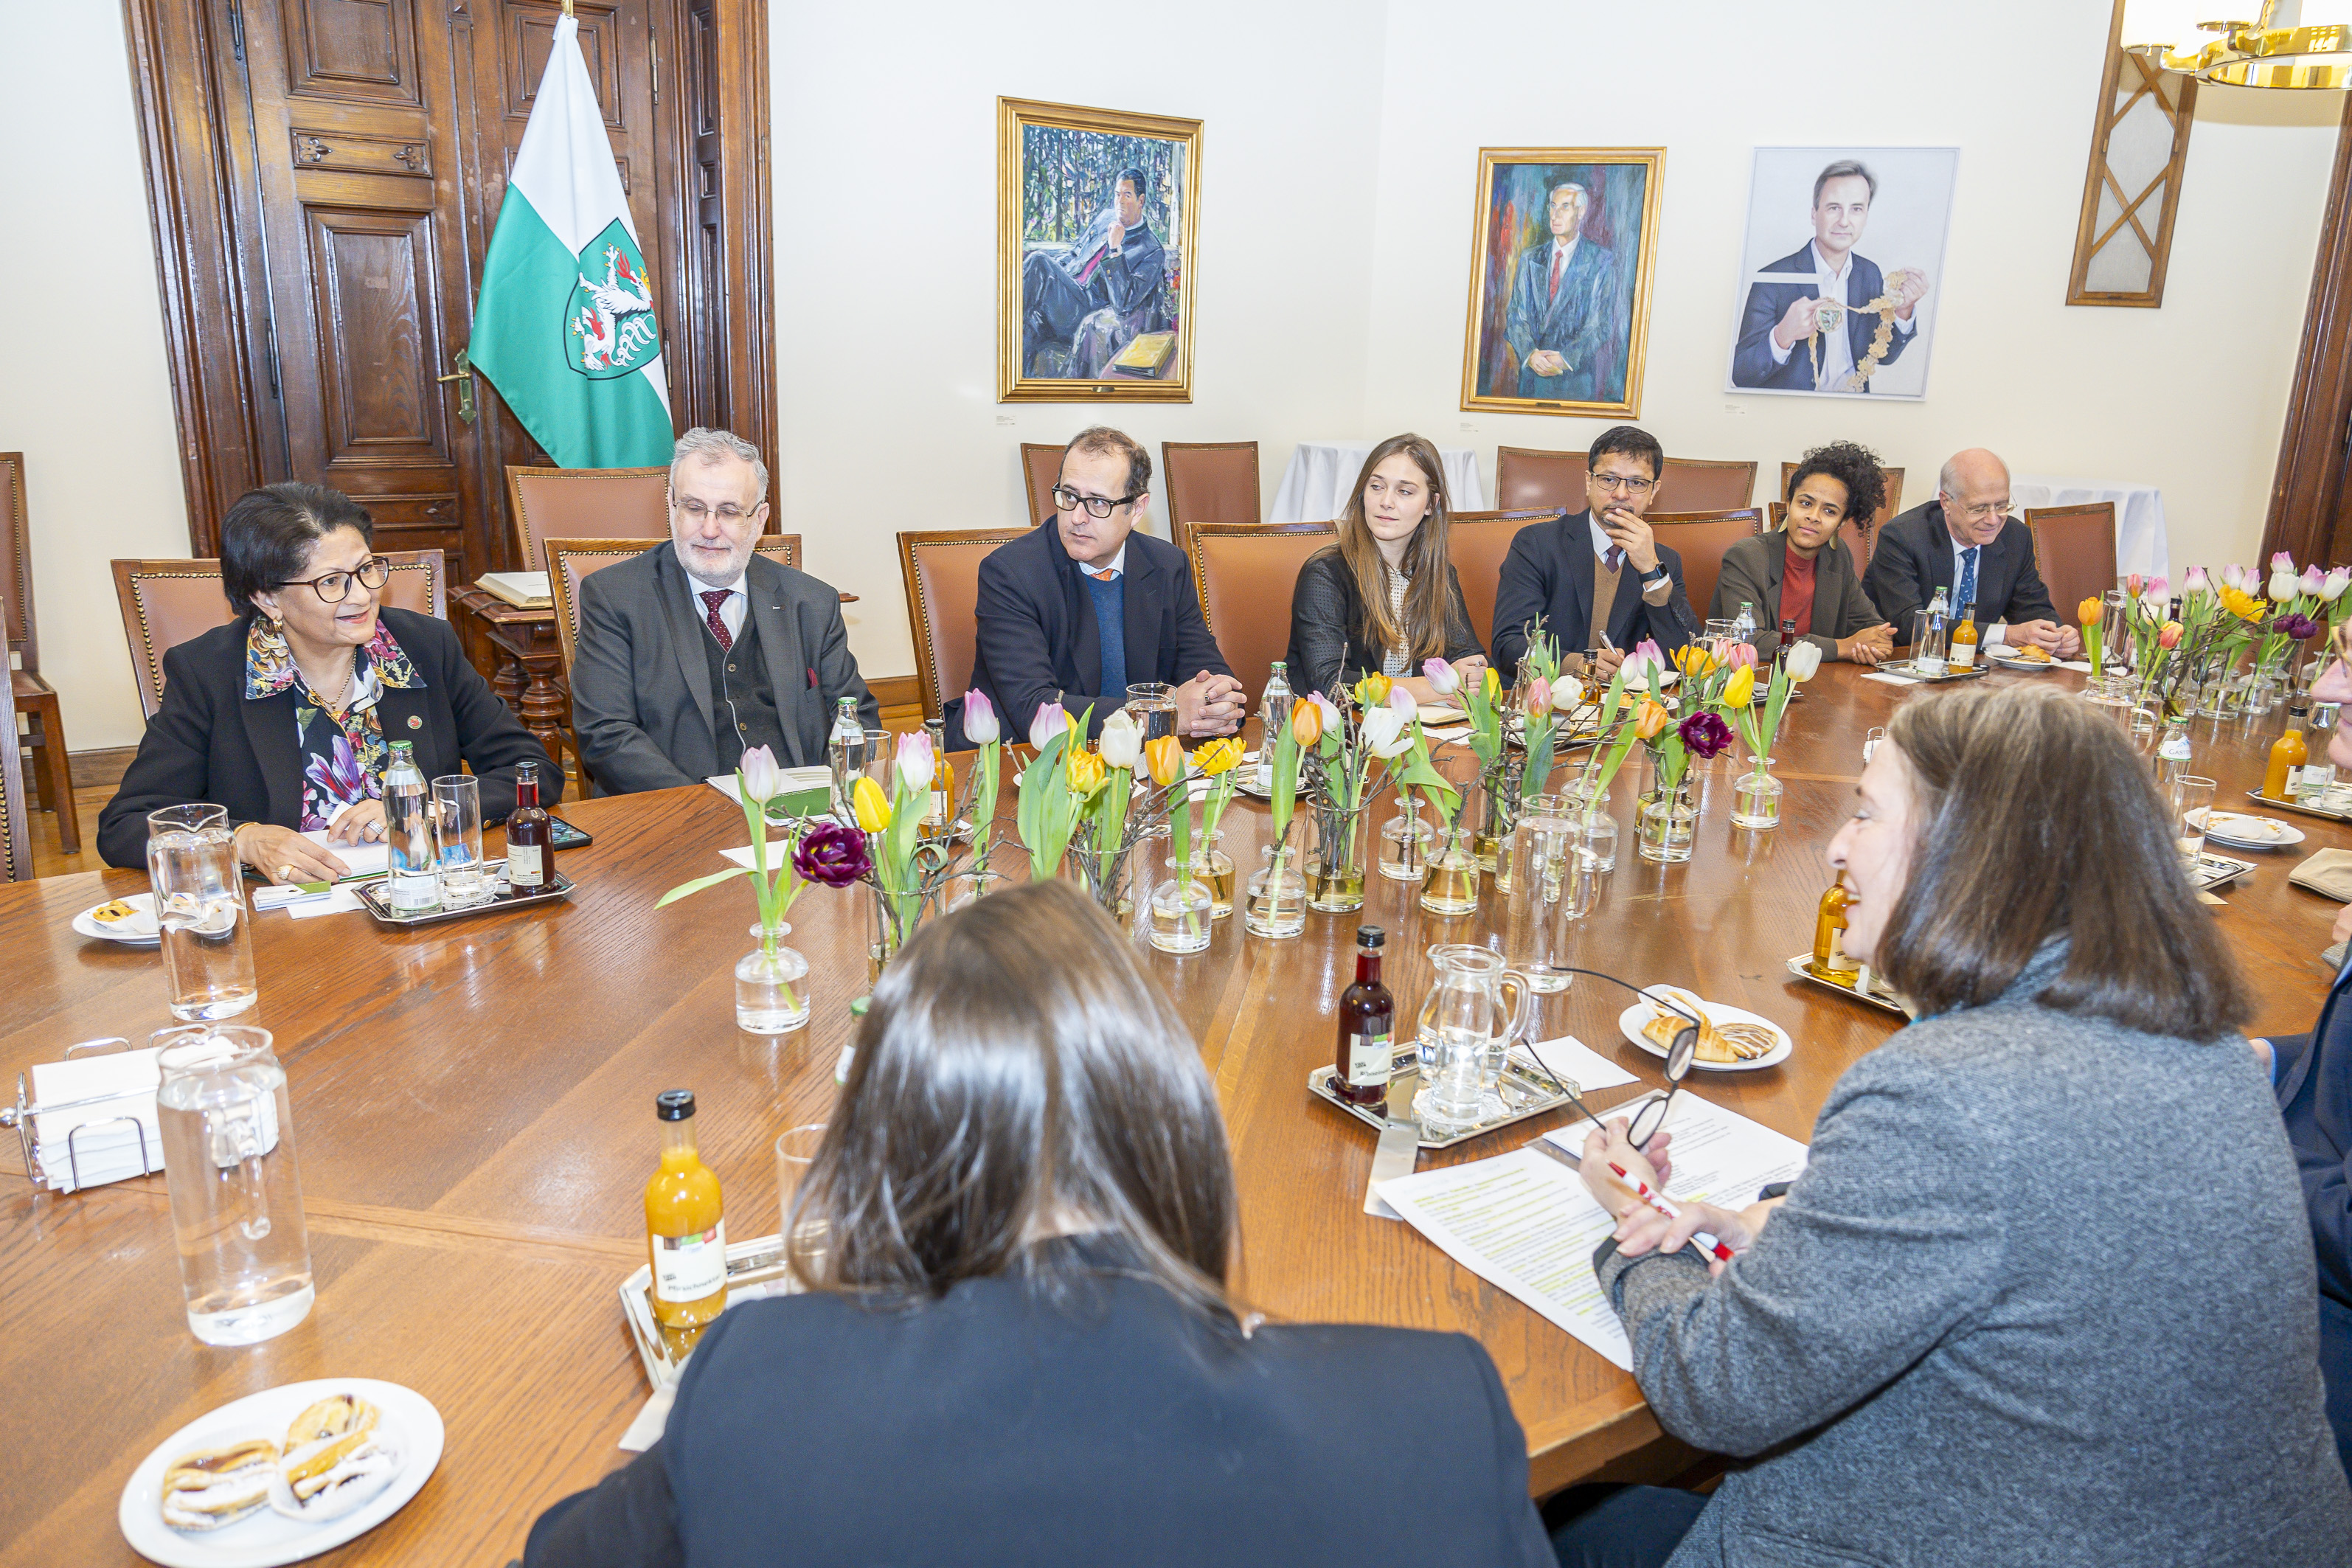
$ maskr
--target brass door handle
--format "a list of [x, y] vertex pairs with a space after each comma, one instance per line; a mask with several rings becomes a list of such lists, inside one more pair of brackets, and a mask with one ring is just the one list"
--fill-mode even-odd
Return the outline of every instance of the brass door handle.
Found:
[[454, 373], [436, 377], [437, 383], [458, 383], [458, 416], [462, 423], [471, 425], [477, 417], [473, 376], [466, 351], [460, 350], [455, 359], [457, 369]]

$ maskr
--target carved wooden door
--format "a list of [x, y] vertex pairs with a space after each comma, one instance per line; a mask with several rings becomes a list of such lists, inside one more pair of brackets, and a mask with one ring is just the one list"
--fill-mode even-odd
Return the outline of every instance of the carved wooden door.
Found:
[[[246, 0], [243, 25], [260, 223], [268, 252], [267, 294], [288, 472], [352, 493], [375, 516], [378, 549], [444, 548], [459, 583], [501, 564], [525, 568], [507, 533], [500, 465], [549, 461], [482, 380], [468, 380], [463, 363], [479, 268], [547, 58], [559, 5], [545, 0]], [[578, 5], [582, 46], [640, 235], [658, 235], [648, 0]], [[675, 320], [676, 286], [658, 275], [655, 285], [670, 298], [663, 321]]]

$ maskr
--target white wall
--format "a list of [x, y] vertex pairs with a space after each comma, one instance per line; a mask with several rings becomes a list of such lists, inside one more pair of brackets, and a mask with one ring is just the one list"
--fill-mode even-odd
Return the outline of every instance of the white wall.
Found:
[[108, 565], [110, 558], [187, 555], [186, 514], [163, 342], [159, 289], [121, 6], [110, 4], [11, 5], [0, 34], [0, 145], [12, 150], [0, 169], [0, 202], [16, 223], [6, 276], [8, 369], [0, 378], [0, 448], [25, 452], [41, 671], [59, 692], [68, 742], [75, 751], [136, 744], [143, 725]]
[[[1622, 5], [1589, 0], [1483, 0], [1474, 26], [1459, 4], [1391, 0], [1369, 337], [1382, 343], [1383, 373], [1368, 379], [1362, 429], [1369, 436], [1407, 427], [1483, 452], [1489, 486], [1496, 445], [1581, 448], [1611, 421], [1464, 412], [1458, 408], [1475, 182], [1480, 146], [1663, 146], [1667, 148], [1647, 372], [1638, 419], [1675, 455], [1759, 462], [1759, 501], [1805, 446], [1851, 437], [1906, 470], [1906, 503], [1932, 499], [1937, 468], [1956, 448], [1988, 446], [2021, 472], [2153, 483], [2162, 487], [2174, 563], [2252, 557], [2259, 542], [2309, 284], [2342, 97], [2208, 88], [2201, 92], [2162, 309], [2069, 308], [2063, 303], [2109, 14], [2106, 0], [1988, 0], [1936, 7], [1816, 0], [1687, 0], [1643, 7], [1635, 28]], [[1961, 151], [1927, 396], [1916, 404], [1734, 395], [1724, 391], [1753, 147], [1957, 144]]]

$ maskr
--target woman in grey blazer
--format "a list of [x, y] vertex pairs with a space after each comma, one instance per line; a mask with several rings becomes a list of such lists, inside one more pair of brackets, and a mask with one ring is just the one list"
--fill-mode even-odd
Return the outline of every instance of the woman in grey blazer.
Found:
[[[1916, 698], [1897, 711], [1828, 857], [1852, 894], [1846, 945], [1910, 1001], [1916, 1022], [1845, 1072], [1816, 1122], [1809, 1166], [1784, 1195], [1737, 1210], [1694, 1202], [1669, 1226], [1607, 1173], [1608, 1158], [1669, 1191], [1671, 1152], [1646, 1163], [1617, 1123], [1586, 1142], [1586, 1184], [1622, 1221], [1594, 1266], [1632, 1340], [1634, 1374], [1664, 1428], [1685, 1441], [1739, 1459], [1711, 1500], [1643, 1488], [1566, 1527], [1556, 1539], [1564, 1564], [1593, 1562], [1591, 1536], [1612, 1520], [1647, 1527], [1655, 1562], [1684, 1522], [1673, 1568], [1751, 1564], [2179, 1564], [2335, 1568], [2352, 1555], [2352, 1500], [2323, 1409], [2312, 1245], [2296, 1174], [2261, 1063], [2235, 1032], [2250, 1007], [2231, 962], [2180, 873], [2164, 807], [2122, 733], [2084, 704], [2039, 688], [2015, 686]], [[1684, 1244], [1699, 1228], [1736, 1249], [1728, 1264], [1701, 1262]], [[2020, 780], [2055, 785], [2020, 805]]]
[[1732, 619], [1743, 603], [1751, 605], [1759, 631], [1776, 636], [1783, 620], [1794, 618], [1798, 634], [1820, 647], [1826, 658], [1874, 664], [1890, 653], [1895, 635], [1866, 595], [1850, 552], [1839, 537], [1840, 525], [1850, 516], [1874, 517], [1884, 503], [1885, 479], [1874, 454], [1853, 442], [1837, 442], [1806, 452], [1790, 479], [1784, 523], [1773, 531], [1741, 541], [1725, 552], [1708, 613], [1710, 618]]

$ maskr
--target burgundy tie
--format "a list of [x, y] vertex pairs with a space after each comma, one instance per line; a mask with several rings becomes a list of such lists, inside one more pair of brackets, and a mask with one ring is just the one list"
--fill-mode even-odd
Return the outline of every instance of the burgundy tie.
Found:
[[708, 606], [707, 619], [709, 629], [724, 651], [731, 648], [731, 637], [721, 613], [721, 608], [731, 591], [728, 590], [703, 591], [698, 595]]
[[1549, 274], [1549, 297], [1556, 298], [1564, 270], [1565, 252], [1555, 246]]
[[1613, 574], [1621, 571], [1625, 558], [1625, 552], [1622, 546], [1612, 545], [1605, 553], [1604, 560], [1608, 570]]

